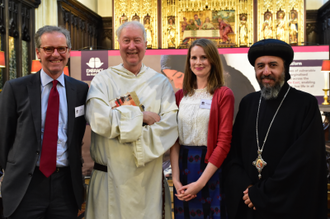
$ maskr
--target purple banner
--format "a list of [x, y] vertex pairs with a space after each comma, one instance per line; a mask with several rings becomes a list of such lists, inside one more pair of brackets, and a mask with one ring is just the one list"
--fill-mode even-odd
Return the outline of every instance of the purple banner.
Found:
[[321, 67], [322, 65], [323, 60], [293, 60], [293, 61], [290, 66], [291, 67], [317, 67], [317, 66]]
[[81, 51], [81, 79], [84, 81], [91, 81], [96, 74], [97, 74], [101, 71], [108, 68], [108, 52], [109, 51], [106, 50], [102, 51]]

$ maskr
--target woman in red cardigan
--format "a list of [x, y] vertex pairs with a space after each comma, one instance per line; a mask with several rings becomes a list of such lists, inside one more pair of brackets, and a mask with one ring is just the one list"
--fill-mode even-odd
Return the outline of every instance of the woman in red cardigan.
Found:
[[198, 39], [192, 43], [189, 49], [186, 61], [185, 74], [183, 85], [183, 89], [178, 91], [176, 95], [177, 104], [179, 108], [178, 119], [179, 138], [177, 142], [171, 149], [171, 157], [172, 175], [174, 187], [174, 213], [176, 219], [197, 217], [217, 219], [222, 218], [227, 218], [225, 206], [222, 175], [221, 172], [221, 166], [229, 151], [231, 142], [234, 105], [234, 97], [232, 91], [224, 85], [222, 65], [219, 56], [218, 50], [212, 41], [205, 39]]

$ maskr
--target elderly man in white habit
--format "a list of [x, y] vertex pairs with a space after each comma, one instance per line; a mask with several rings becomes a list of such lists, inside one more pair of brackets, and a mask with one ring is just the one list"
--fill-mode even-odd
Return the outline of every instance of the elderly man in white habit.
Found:
[[[146, 34], [143, 25], [135, 21], [125, 23], [117, 29], [117, 35], [120, 48], [120, 53], [123, 60], [122, 64], [108, 68], [95, 76], [91, 83], [86, 104], [86, 117], [92, 129], [91, 155], [95, 163], [89, 187], [86, 212], [86, 219], [151, 219], [171, 218], [170, 194], [162, 170], [162, 156], [175, 142], [178, 136], [176, 116], [178, 109], [176, 105], [173, 89], [165, 76], [144, 65], [142, 61], [147, 47]], [[135, 92], [144, 110], [137, 106], [121, 104], [122, 100], [117, 101], [120, 106], [112, 108], [110, 103], [115, 99], [131, 91]]]

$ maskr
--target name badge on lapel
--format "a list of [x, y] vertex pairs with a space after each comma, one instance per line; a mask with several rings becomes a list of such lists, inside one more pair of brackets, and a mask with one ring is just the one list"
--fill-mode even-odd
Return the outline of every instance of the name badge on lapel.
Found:
[[80, 117], [78, 116], [83, 116], [84, 114], [84, 105], [80, 105], [82, 106], [75, 107], [75, 118]]
[[205, 109], [210, 109], [211, 107], [212, 100], [208, 99], [201, 99], [200, 104], [200, 108]]

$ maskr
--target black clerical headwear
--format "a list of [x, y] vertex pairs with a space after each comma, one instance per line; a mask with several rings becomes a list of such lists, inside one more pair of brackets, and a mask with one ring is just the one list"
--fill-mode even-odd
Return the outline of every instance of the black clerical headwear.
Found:
[[293, 60], [294, 54], [292, 47], [286, 43], [280, 40], [274, 39], [267, 39], [256, 42], [250, 48], [248, 52], [248, 58], [251, 65], [253, 66], [255, 65], [255, 61], [258, 57], [265, 56], [276, 56], [281, 58], [284, 60], [285, 74], [285, 80], [287, 81], [290, 79], [289, 68], [290, 65]]

